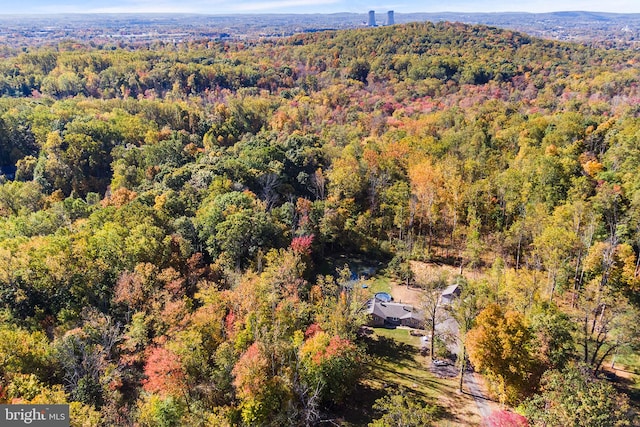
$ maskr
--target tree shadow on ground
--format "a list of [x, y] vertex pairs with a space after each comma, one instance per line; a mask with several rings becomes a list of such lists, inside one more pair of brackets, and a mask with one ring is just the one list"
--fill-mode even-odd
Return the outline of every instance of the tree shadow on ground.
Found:
[[344, 408], [335, 408], [346, 425], [367, 425], [379, 416], [372, 408], [376, 400], [388, 394], [394, 394], [399, 392], [400, 388], [413, 399], [431, 404], [437, 408], [436, 417], [440, 419], [454, 419], [453, 415], [444, 407], [435, 402], [424, 390], [428, 388], [438, 389], [441, 385], [437, 379], [418, 375], [417, 371], [424, 368], [417, 359], [420, 350], [415, 346], [397, 341], [395, 339], [371, 333], [360, 333], [359, 340], [364, 344], [369, 360], [369, 373], [366, 380], [362, 382], [354, 392]]
[[625, 393], [629, 398], [632, 405], [638, 410], [640, 410], [640, 376], [634, 372], [617, 368], [613, 370], [609, 368], [603, 370], [603, 374], [619, 392]]
[[339, 414], [339, 418], [344, 422], [339, 424], [359, 426], [365, 426], [376, 418], [376, 414], [373, 408], [376, 400], [382, 398], [387, 392], [383, 389], [373, 388], [366, 384], [361, 383], [357, 385], [350, 398], [343, 404], [332, 409], [335, 414]]
[[469, 391], [463, 389], [462, 394], [478, 399], [490, 402], [498, 403], [500, 402], [496, 399], [473, 393]]
[[405, 343], [401, 343], [391, 338], [370, 335], [362, 337], [362, 339], [365, 344], [367, 352], [370, 356], [378, 357], [396, 362], [403, 360], [413, 360], [413, 358], [417, 353], [417, 349], [413, 346]]
[[[397, 386], [393, 383], [378, 385], [376, 381], [371, 379], [370, 375], [366, 374], [365, 379], [358, 384], [349, 398], [344, 404], [335, 406], [330, 409], [331, 413], [341, 425], [365, 426], [379, 416], [373, 408], [376, 401], [386, 395], [397, 391]], [[375, 369], [379, 371], [388, 371], [375, 361], [384, 360], [400, 367], [409, 367], [414, 361], [414, 356], [417, 352], [416, 348], [407, 344], [398, 342], [391, 338], [375, 335], [372, 331], [368, 333], [361, 333], [359, 339], [363, 343], [369, 358], [369, 369]], [[395, 376], [399, 376], [397, 372], [389, 372]], [[403, 375], [408, 381], [407, 375]]]

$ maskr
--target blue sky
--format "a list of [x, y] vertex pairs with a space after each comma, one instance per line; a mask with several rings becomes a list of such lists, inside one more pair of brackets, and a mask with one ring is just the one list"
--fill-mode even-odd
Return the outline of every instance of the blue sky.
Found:
[[242, 13], [323, 13], [346, 12], [365, 13], [369, 10], [384, 12], [391, 9], [398, 13], [419, 12], [440, 12], [444, 11], [463, 12], [490, 12], [513, 11], [536, 12], [565, 11], [588, 11], [640, 13], [640, 0], [634, 0], [450, 0], [446, 1], [422, 0], [371, 0], [367, 1], [351, 0], [14, 0], [0, 0], [0, 14], [21, 13], [115, 13], [162, 12], [219, 14]]

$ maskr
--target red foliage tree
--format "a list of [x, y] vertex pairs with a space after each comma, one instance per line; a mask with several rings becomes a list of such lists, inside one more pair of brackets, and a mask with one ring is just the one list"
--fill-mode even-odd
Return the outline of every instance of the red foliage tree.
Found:
[[239, 397], [245, 398], [254, 397], [262, 393], [267, 381], [267, 372], [268, 362], [261, 350], [258, 343], [253, 343], [240, 358], [234, 367], [232, 372], [235, 378], [234, 385], [237, 388]]
[[150, 350], [144, 370], [147, 379], [143, 381], [143, 386], [146, 391], [163, 395], [171, 395], [178, 396], [184, 393], [186, 389], [186, 379], [179, 356], [164, 347], [155, 347]]
[[528, 427], [529, 425], [527, 418], [523, 416], [509, 411], [503, 410], [499, 410], [493, 412], [485, 421], [485, 427]]
[[322, 331], [322, 329], [319, 324], [315, 323], [312, 323], [306, 330], [304, 334], [306, 339], [308, 339], [312, 337], [317, 334], [317, 333]]
[[314, 234], [303, 236], [298, 236], [293, 238], [290, 246], [294, 253], [309, 256], [311, 253], [311, 246], [314, 239]]

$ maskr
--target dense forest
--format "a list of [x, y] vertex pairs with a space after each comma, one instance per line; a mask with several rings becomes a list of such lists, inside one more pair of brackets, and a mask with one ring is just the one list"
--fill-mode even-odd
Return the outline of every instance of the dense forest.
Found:
[[[528, 418], [529, 425], [621, 426], [634, 424], [634, 392], [608, 383], [603, 368], [616, 357], [633, 367], [640, 343], [640, 53], [549, 41], [484, 26], [421, 23], [389, 27], [295, 35], [288, 38], [235, 42], [152, 43], [147, 46], [93, 45], [71, 41], [17, 52], [4, 48], [0, 62], [0, 402], [71, 403], [72, 425], [196, 426], [349, 424], [340, 416], [367, 379], [368, 344], [359, 332], [365, 320], [366, 291], [349, 285], [352, 274], [340, 255], [381, 261], [397, 280], [429, 289], [447, 284], [418, 281], [409, 265], [416, 261], [445, 263], [477, 274], [477, 280], [457, 279], [464, 291], [451, 313], [459, 321], [468, 360], [485, 375], [496, 398]], [[391, 391], [367, 416], [375, 426], [398, 425], [398, 416], [415, 417], [403, 425], [430, 425], [440, 416], [436, 402], [407, 402]]]

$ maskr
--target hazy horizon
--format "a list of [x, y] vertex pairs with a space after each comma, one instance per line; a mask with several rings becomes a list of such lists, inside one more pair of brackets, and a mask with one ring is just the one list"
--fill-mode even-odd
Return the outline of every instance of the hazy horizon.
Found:
[[501, 0], [452, 0], [448, 2], [427, 4], [415, 0], [394, 2], [379, 1], [313, 0], [134, 0], [114, 0], [110, 1], [98, 0], [26, 0], [3, 6], [0, 15], [22, 14], [113, 13], [184, 13], [214, 15], [245, 14], [304, 14], [365, 13], [370, 9], [380, 13], [392, 10], [398, 13], [442, 13], [446, 12], [465, 13], [500, 13], [519, 12], [540, 13], [574, 11], [616, 13], [640, 13], [640, 3], [635, 0], [613, 0], [606, 2], [591, 0], [543, 0], [534, 2], [518, 0], [509, 1]]

